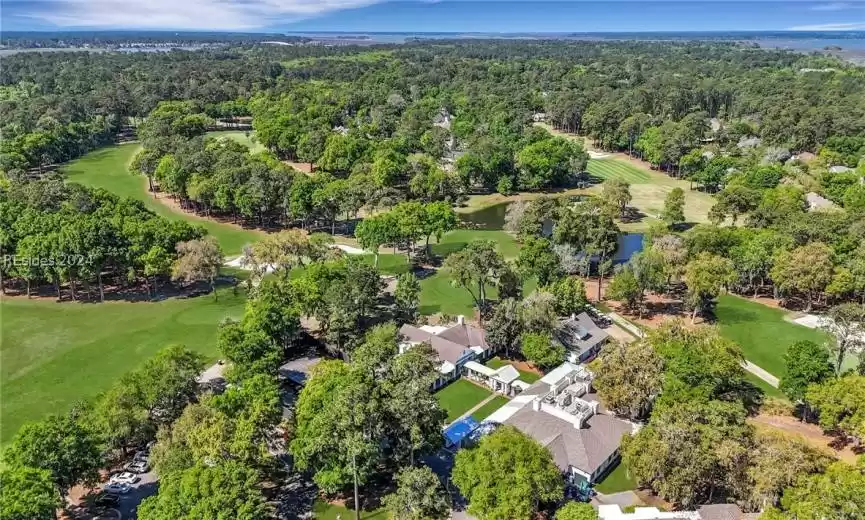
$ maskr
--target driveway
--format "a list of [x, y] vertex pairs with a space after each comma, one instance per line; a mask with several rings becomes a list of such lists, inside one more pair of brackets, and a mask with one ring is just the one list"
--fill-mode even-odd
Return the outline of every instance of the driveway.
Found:
[[129, 493], [121, 496], [119, 504], [116, 508], [120, 511], [124, 520], [133, 518], [137, 518], [137, 508], [144, 499], [155, 494], [158, 489], [158, 478], [155, 472], [150, 471], [140, 475], [141, 480], [133, 486]]

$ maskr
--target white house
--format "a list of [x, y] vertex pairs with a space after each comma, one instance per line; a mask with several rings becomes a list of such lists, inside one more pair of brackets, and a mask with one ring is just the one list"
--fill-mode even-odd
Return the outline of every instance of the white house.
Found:
[[437, 353], [441, 364], [439, 368], [441, 376], [433, 386], [433, 391], [458, 378], [464, 372], [463, 367], [470, 361], [483, 361], [492, 357], [493, 351], [486, 342], [484, 330], [465, 323], [464, 316], [459, 316], [457, 324], [449, 327], [424, 325], [420, 327], [406, 324], [401, 327], [399, 331], [401, 338], [400, 349], [401, 353], [415, 345], [428, 342]]
[[631, 423], [617, 418], [603, 410], [591, 385], [594, 376], [586, 367], [566, 362], [527, 388], [487, 418], [486, 422], [512, 425], [550, 450], [555, 462], [570, 481], [575, 483], [583, 481], [592, 484], [605, 475], [617, 463], [622, 435], [634, 433], [636, 426]]

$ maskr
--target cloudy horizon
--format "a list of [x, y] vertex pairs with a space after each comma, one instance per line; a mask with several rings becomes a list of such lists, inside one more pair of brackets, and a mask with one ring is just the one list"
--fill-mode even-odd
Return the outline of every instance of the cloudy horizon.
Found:
[[3, 0], [3, 30], [142, 29], [240, 31], [357, 31], [552, 32], [575, 31], [591, 32], [644, 31], [725, 31], [733, 30], [850, 31], [865, 30], [865, 2], [818, 2], [806, 0], [747, 2], [708, 0], [646, 0], [640, 3], [629, 0], [540, 0], [224, 0]]

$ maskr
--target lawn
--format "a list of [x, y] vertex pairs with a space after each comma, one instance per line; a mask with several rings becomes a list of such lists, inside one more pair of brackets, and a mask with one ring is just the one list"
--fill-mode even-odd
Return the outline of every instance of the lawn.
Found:
[[[314, 518], [321, 520], [335, 520], [339, 517], [342, 520], [353, 520], [355, 517], [355, 510], [344, 507], [328, 503], [321, 500], [316, 500], [313, 504], [313, 510]], [[391, 517], [383, 507], [373, 511], [361, 511], [360, 519], [364, 520], [386, 520]]]
[[[531, 384], [539, 380], [542, 376], [535, 373], [517, 369], [520, 375], [520, 379], [525, 382]], [[505, 365], [511, 364], [497, 356], [488, 361], [485, 365], [490, 368], [497, 369]]]
[[747, 359], [776, 376], [783, 377], [785, 370], [783, 356], [789, 346], [798, 341], [812, 341], [818, 344], [825, 344], [829, 338], [824, 332], [795, 324], [785, 320], [786, 311], [768, 306], [733, 295], [727, 294], [719, 296], [715, 312], [717, 322], [722, 335], [740, 345]]
[[217, 131], [207, 132], [206, 136], [220, 138], [224, 137], [235, 141], [249, 148], [250, 148], [250, 153], [256, 153], [265, 150], [265, 148], [261, 143], [253, 142], [254, 131], [249, 131], [228, 130], [224, 131]]
[[447, 422], [450, 423], [481, 402], [493, 393], [488, 390], [463, 379], [459, 379], [440, 390], [435, 394], [440, 406], [448, 413]]
[[[429, 315], [441, 312], [453, 315], [460, 315], [473, 316], [475, 311], [474, 301], [466, 288], [452, 286], [450, 275], [443, 271], [439, 271], [432, 275], [421, 280], [420, 314]], [[534, 277], [523, 282], [523, 294], [528, 295], [536, 289], [538, 283]], [[491, 299], [497, 299], [497, 290], [493, 287], [487, 287], [487, 297]], [[472, 289], [476, 292], [476, 288]]]
[[626, 162], [614, 159], [592, 159], [588, 161], [587, 170], [593, 176], [598, 177], [604, 180], [611, 179], [620, 179], [632, 184], [651, 183], [652, 178], [649, 173]]
[[496, 397], [474, 412], [471, 416], [474, 419], [479, 422], [484, 420], [500, 408], [509, 402], [509, 399], [503, 396], [496, 396]]
[[495, 242], [498, 250], [507, 259], [518, 257], [519, 246], [512, 235], [504, 231], [496, 230], [458, 229], [445, 234], [442, 238], [441, 242], [432, 244], [431, 248], [435, 254], [445, 257], [464, 248], [471, 242], [477, 240], [486, 240]]
[[236, 297], [230, 288], [221, 288], [218, 303], [209, 295], [186, 299], [169, 299], [152, 303], [117, 301], [98, 303], [57, 303], [52, 300], [5, 299], [0, 304], [2, 320], [2, 344], [0, 348], [0, 384], [3, 398], [0, 404], [0, 443], [6, 443], [24, 422], [41, 419], [45, 414], [66, 412], [75, 401], [92, 397], [107, 389], [121, 376], [155, 354], [160, 349], [171, 344], [182, 344], [203, 354], [209, 362], [219, 356], [216, 347], [217, 324], [227, 316], [239, 317], [242, 313], [245, 296], [241, 290]]
[[[383, 274], [401, 274], [406, 272], [409, 270], [408, 261], [405, 255], [399, 254], [379, 254], [378, 265], [377, 270]], [[375, 261], [375, 256], [371, 254], [359, 255], [368, 265], [374, 265]]]
[[71, 162], [62, 169], [69, 181], [104, 189], [119, 196], [140, 200], [150, 209], [161, 216], [171, 219], [182, 219], [194, 224], [203, 226], [211, 235], [217, 238], [227, 256], [237, 255], [241, 253], [243, 246], [260, 238], [261, 233], [174, 211], [157, 200], [147, 192], [145, 178], [129, 172], [128, 166], [135, 154], [139, 149], [139, 144], [125, 144], [103, 148], [92, 152], [81, 158]]
[[620, 461], [616, 467], [600, 482], [594, 485], [595, 490], [604, 494], [610, 494], [637, 489], [637, 485], [635, 481], [629, 474], [628, 469], [624, 461]]

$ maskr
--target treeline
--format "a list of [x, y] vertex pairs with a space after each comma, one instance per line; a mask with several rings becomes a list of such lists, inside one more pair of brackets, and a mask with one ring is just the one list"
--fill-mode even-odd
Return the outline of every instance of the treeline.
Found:
[[[109, 142], [125, 127], [144, 117], [163, 99], [195, 100], [213, 117], [230, 117], [247, 114], [238, 112], [232, 102], [249, 98], [254, 92], [272, 85], [283, 70], [277, 58], [271, 59], [249, 48], [211, 49], [194, 52], [178, 51], [163, 53], [96, 53], [82, 52], [22, 53], [4, 57], [4, 66], [0, 74], [0, 126], [4, 142], [0, 150], [0, 169], [7, 173], [45, 166], [74, 158], [95, 147]], [[282, 53], [303, 52], [299, 46]]]
[[497, 98], [485, 98], [483, 105], [460, 111], [435, 88], [420, 90], [413, 100], [408, 92], [393, 91], [372, 72], [372, 76], [359, 79], [354, 86], [339, 83], [291, 85], [289, 92], [261, 95], [250, 102], [257, 138], [281, 158], [309, 163], [336, 176], [372, 180], [378, 188], [402, 188], [414, 197], [436, 200], [451, 199], [460, 192], [480, 188], [508, 193], [517, 189], [533, 190], [565, 186], [585, 168], [588, 157], [579, 145], [527, 126], [529, 114], [512, 117], [497, 110], [508, 101]]
[[[316, 162], [325, 157], [326, 172], [346, 174], [352, 165], [339, 161], [329, 162], [324, 150], [335, 126], [355, 131], [359, 140], [397, 139], [396, 150], [405, 154], [423, 152], [437, 159], [447, 151], [479, 156], [485, 168], [466, 158], [460, 174], [480, 178], [490, 188], [503, 177], [514, 178], [513, 160], [525, 143], [517, 143], [537, 112], [558, 128], [587, 135], [606, 149], [638, 151], [656, 165], [678, 171], [689, 151], [707, 143], [729, 151], [753, 138], [794, 151], [817, 151], [832, 138], [858, 137], [863, 133], [861, 70], [829, 57], [750, 48], [724, 43], [500, 41], [481, 42], [429, 42], [395, 46], [321, 48], [314, 46], [238, 46], [192, 52], [148, 53], [47, 53], [10, 56], [0, 75], [4, 141], [71, 123], [88, 123], [102, 115], [116, 130], [130, 118], [145, 117], [161, 99], [196, 100], [205, 112], [216, 115], [218, 103], [249, 99], [267, 89], [255, 110], [263, 143], [285, 158]], [[433, 126], [430, 120], [444, 108], [450, 117]], [[350, 155], [364, 152], [349, 141]], [[39, 166], [27, 155], [28, 167]]]
[[[258, 373], [242, 380], [238, 379], [219, 396], [202, 390], [196, 379], [204, 366], [200, 355], [180, 346], [170, 346], [120, 378], [117, 383], [91, 403], [80, 403], [67, 413], [24, 425], [3, 452], [3, 489], [0, 493], [0, 513], [6, 518], [53, 518], [57, 509], [65, 508], [68, 491], [77, 484], [92, 486], [100, 482], [100, 470], [125, 461], [130, 450], [152, 446], [149, 462], [160, 475], [159, 494], [142, 502], [137, 512], [141, 518], [156, 519], [170, 517], [199, 518], [203, 511], [221, 511], [234, 517], [243, 513], [259, 519], [269, 511], [259, 484], [271, 470], [268, 441], [280, 419], [279, 390], [274, 374]], [[190, 481], [197, 483], [192, 489], [182, 483]]]
[[[34, 288], [46, 284], [52, 284], [58, 299], [62, 299], [61, 285], [67, 285], [72, 300], [82, 297], [82, 292], [92, 299], [94, 287], [99, 300], [104, 299], [105, 284], [124, 286], [143, 281], [149, 293], [159, 281], [173, 274], [185, 278], [185, 268], [173, 271], [183, 254], [177, 245], [200, 243], [205, 230], [184, 222], [162, 218], [145, 208], [141, 202], [130, 199], [122, 199], [101, 189], [93, 189], [74, 184], [65, 184], [59, 177], [12, 184], [0, 190], [0, 254], [0, 286], [5, 293], [7, 286], [23, 287], [28, 297]], [[221, 265], [221, 254], [216, 262]]]
[[[492, 187], [508, 193], [516, 188], [539, 189], [567, 185], [585, 168], [587, 156], [580, 146], [564, 139], [552, 137], [544, 130], [528, 127], [521, 135], [519, 142], [525, 143], [514, 158], [507, 153], [489, 163], [474, 154], [459, 157], [455, 173], [442, 158], [444, 144], [440, 139], [453, 139], [448, 132], [433, 125], [433, 117], [423, 120], [421, 127], [439, 130], [438, 152], [425, 146], [430, 130], [418, 135], [416, 152], [406, 135], [384, 136], [377, 140], [360, 126], [345, 131], [333, 130], [329, 121], [317, 130], [306, 131], [303, 126], [295, 127], [281, 105], [266, 103], [263, 98], [250, 104], [257, 115], [259, 105], [279, 120], [276, 128], [263, 129], [262, 125], [272, 121], [260, 115], [255, 117], [256, 140], [272, 148], [273, 153], [250, 154], [246, 147], [231, 141], [202, 137], [213, 121], [192, 102], [161, 102], [141, 126], [138, 133], [145, 147], [132, 162], [132, 169], [148, 176], [151, 185], [177, 198], [184, 207], [209, 215], [227, 216], [260, 226], [329, 224], [333, 232], [338, 218], [353, 219], [362, 208], [373, 210], [406, 201], [456, 203], [473, 187], [493, 182]], [[316, 162], [318, 167], [313, 175], [305, 175], [278, 160], [279, 156]], [[305, 148], [316, 136], [316, 131], [328, 134], [320, 140], [320, 149], [315, 154]], [[303, 104], [298, 110], [307, 117], [315, 111]], [[506, 162], [511, 162], [511, 169], [499, 169]], [[308, 91], [300, 87], [295, 93]]]

